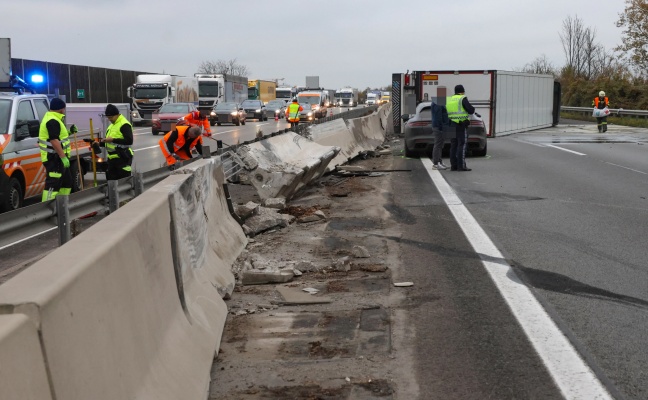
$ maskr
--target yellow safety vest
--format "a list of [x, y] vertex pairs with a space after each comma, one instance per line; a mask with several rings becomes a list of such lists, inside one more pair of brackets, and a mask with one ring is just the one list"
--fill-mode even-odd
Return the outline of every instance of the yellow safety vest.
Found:
[[[131, 125], [128, 121], [123, 115], [119, 115], [115, 122], [110, 125], [107, 130], [106, 138], [120, 139], [124, 138], [120, 128], [124, 125]], [[118, 148], [124, 148], [129, 149], [132, 156], [133, 152], [130, 145], [117, 144], [112, 142], [106, 142], [105, 144], [108, 154], [108, 159], [120, 158], [117, 152]]]
[[41, 159], [42, 163], [47, 161], [48, 153], [57, 154], [50, 142], [49, 133], [45, 124], [51, 120], [57, 120], [61, 127], [59, 138], [64, 153], [68, 158], [71, 152], [70, 147], [69, 133], [62, 120], [63, 120], [64, 115], [56, 112], [48, 111], [44, 116], [40, 124], [38, 142], [40, 149]]
[[462, 101], [465, 96], [457, 94], [453, 96], [448, 98], [447, 97], [446, 108], [448, 115], [449, 119], [457, 124], [461, 122], [469, 119], [469, 114], [463, 109]]

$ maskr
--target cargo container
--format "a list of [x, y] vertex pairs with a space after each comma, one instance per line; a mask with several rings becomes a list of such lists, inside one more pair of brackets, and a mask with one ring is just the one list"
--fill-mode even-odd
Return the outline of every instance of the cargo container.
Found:
[[[402, 92], [405, 74], [393, 74], [392, 93], [399, 95], [397, 103], [394, 98], [393, 112], [399, 116], [412, 107], [408, 100], [408, 95], [413, 96], [416, 104], [425, 101], [431, 101], [445, 105], [446, 98], [454, 95], [454, 87], [459, 84], [464, 86], [467, 97], [478, 113], [482, 115], [489, 137], [500, 136], [548, 127], [557, 124], [560, 110], [560, 86], [551, 75], [544, 75], [496, 70], [446, 71], [429, 70], [412, 72], [414, 93], [409, 93], [406, 86]], [[394, 118], [394, 127], [396, 132], [401, 132], [400, 119]]]
[[248, 98], [248, 81], [247, 77], [223, 74], [207, 74], [197, 73], [193, 75], [198, 79], [199, 89], [199, 108], [212, 108], [219, 103], [224, 102], [233, 102], [240, 103]]
[[276, 99], [276, 82], [272, 81], [256, 80], [248, 80], [248, 99], [253, 100], [261, 100], [265, 104], [270, 101]]

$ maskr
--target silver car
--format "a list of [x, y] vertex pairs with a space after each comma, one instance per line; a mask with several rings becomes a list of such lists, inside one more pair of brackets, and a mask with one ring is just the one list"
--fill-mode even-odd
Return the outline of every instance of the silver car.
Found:
[[277, 117], [282, 120], [285, 116], [286, 110], [286, 104], [284, 100], [279, 99], [270, 101], [266, 104], [266, 117], [270, 119], [275, 119], [273, 118]]
[[[434, 143], [434, 137], [432, 127], [432, 121], [431, 102], [422, 102], [417, 106], [415, 115], [402, 115], [401, 118], [405, 123], [404, 130], [404, 148], [406, 157], [415, 157], [421, 154], [431, 154]], [[482, 118], [475, 115], [470, 115], [470, 125], [467, 129], [468, 135], [467, 144], [469, 153], [475, 156], [486, 156], [487, 152], [487, 132]], [[450, 127], [444, 130], [444, 151], [447, 152], [450, 146], [450, 141], [455, 135], [455, 127]]]
[[246, 124], [246, 114], [241, 105], [235, 102], [224, 102], [216, 105], [212, 111], [210, 117], [210, 121], [215, 122], [219, 126], [224, 123], [231, 123], [237, 126]]

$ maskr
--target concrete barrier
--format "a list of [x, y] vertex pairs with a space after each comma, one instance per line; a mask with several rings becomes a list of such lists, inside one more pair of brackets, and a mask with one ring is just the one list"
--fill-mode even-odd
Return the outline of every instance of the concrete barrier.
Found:
[[327, 172], [334, 170], [336, 166], [344, 164], [356, 157], [363, 151], [374, 150], [385, 141], [385, 130], [380, 122], [384, 117], [385, 110], [389, 108], [389, 105], [383, 105], [375, 112], [368, 116], [347, 120], [338, 119], [322, 124], [312, 126], [309, 131], [311, 139], [318, 144], [332, 146], [339, 146], [341, 150], [338, 154], [327, 166]]
[[0, 315], [0, 399], [5, 400], [52, 400], [44, 359], [36, 328], [25, 315]]
[[222, 195], [223, 172], [215, 161], [199, 161], [200, 165], [196, 165], [169, 177], [12, 279], [0, 287], [0, 313], [26, 314], [38, 330], [50, 377], [52, 398], [71, 400], [158, 399], [203, 399], [207, 397], [212, 360], [218, 349], [227, 313], [226, 306], [221, 296], [229, 290], [233, 280], [227, 264], [245, 244], [241, 228], [232, 222]]
[[290, 199], [300, 188], [318, 178], [325, 172], [328, 164], [339, 153], [340, 148], [334, 145], [323, 146], [292, 132], [283, 134], [241, 147], [237, 152], [244, 163], [249, 182], [254, 186], [262, 199], [281, 197]]

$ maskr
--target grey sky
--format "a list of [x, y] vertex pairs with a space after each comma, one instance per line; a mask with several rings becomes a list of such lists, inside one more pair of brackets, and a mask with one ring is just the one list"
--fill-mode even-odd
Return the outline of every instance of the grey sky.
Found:
[[397, 2], [389, 0], [331, 0], [324, 2], [248, 0], [215, 1], [211, 0], [177, 1], [112, 0], [104, 2], [89, 0], [1, 0], [2, 22], [0, 26], [0, 37], [11, 37], [12, 57], [110, 68], [193, 75], [202, 61], [235, 58], [252, 72], [248, 78], [272, 80], [283, 77], [285, 84], [304, 85], [306, 75], [319, 75], [321, 86], [334, 89], [348, 85], [362, 89], [389, 85], [391, 73], [412, 70], [496, 69], [507, 70], [518, 68], [544, 54], [556, 66], [564, 65], [564, 56], [559, 36], [564, 18], [577, 15], [587, 27], [596, 27], [598, 41], [610, 50], [621, 42], [622, 30], [614, 25], [625, 6], [622, 0], [596, 2], [581, 0], [465, 0], [460, 2], [414, 0]]

